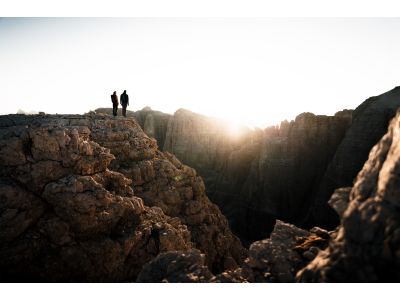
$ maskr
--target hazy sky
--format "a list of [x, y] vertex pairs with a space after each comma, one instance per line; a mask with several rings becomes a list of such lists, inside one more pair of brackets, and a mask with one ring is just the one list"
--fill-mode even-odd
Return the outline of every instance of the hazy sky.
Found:
[[93, 18], [78, 19], [34, 18], [2, 18], [0, 22], [0, 89], [1, 101], [0, 114], [15, 113], [20, 109], [27, 111], [44, 111], [48, 113], [82, 113], [101, 107], [111, 107], [110, 95], [115, 89], [119, 95], [126, 88], [131, 100], [130, 110], [136, 110], [148, 106], [154, 109], [172, 113], [179, 108], [185, 108], [203, 114], [263, 127], [267, 125], [279, 123], [282, 119], [291, 119], [301, 112], [308, 111], [318, 114], [331, 114], [345, 108], [354, 108], [368, 97], [380, 94], [400, 84], [400, 19], [365, 18], [358, 19], [202, 18], [132, 18], [128, 19], [114, 18], [103, 19]]

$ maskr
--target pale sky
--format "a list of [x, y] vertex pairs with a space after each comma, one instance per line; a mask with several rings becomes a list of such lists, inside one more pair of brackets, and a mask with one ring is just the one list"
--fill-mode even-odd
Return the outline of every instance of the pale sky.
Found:
[[317, 114], [331, 114], [346, 108], [355, 108], [368, 97], [380, 94], [400, 85], [400, 18], [325, 19], [240, 18], [106, 18], [66, 18], [2, 18], [0, 22], [0, 93], [1, 99], [0, 114], [16, 113], [20, 109], [27, 111], [43, 111], [47, 113], [82, 113], [101, 107], [111, 107], [110, 95], [115, 89], [120, 95], [125, 88], [130, 96], [131, 105], [128, 109], [137, 110], [146, 106], [168, 113], [184, 108], [203, 114], [241, 123], [246, 125], [263, 127], [276, 124], [285, 119], [292, 119], [300, 113], [307, 111]]

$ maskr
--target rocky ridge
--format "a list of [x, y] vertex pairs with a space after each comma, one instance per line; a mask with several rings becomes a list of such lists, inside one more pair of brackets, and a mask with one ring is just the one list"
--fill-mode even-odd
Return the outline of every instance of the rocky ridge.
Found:
[[36, 115], [32, 116], [14, 115], [0, 117], [0, 193], [1, 197], [0, 208], [0, 273], [3, 281], [134, 281], [143, 265], [160, 253], [171, 250], [179, 251], [197, 248], [204, 252], [206, 265], [215, 273], [239, 266], [246, 253], [239, 241], [230, 231], [226, 220], [215, 205], [208, 200], [203, 183], [194, 170], [182, 164], [171, 154], [164, 154], [157, 149], [156, 141], [146, 136], [134, 120], [93, 114], [81, 115]]
[[[272, 230], [277, 218], [301, 226], [313, 226], [314, 219], [309, 218], [309, 212], [314, 204], [312, 200], [323, 176], [339, 145], [351, 123], [352, 111], [346, 110], [337, 113], [333, 116], [318, 116], [311, 113], [302, 113], [292, 122], [282, 122], [280, 126], [251, 130], [243, 128], [240, 135], [233, 137], [226, 123], [181, 109], [173, 115], [169, 115], [167, 127], [167, 114], [146, 109], [132, 113], [145, 131], [151, 122], [151, 128], [164, 128], [154, 135], [154, 130], [148, 130], [148, 134], [156, 138], [162, 149], [174, 154], [184, 163], [195, 168], [205, 180], [208, 195], [213, 202], [217, 204], [228, 219], [232, 229], [245, 244], [267, 237]], [[98, 111], [110, 113], [108, 109], [99, 109]], [[164, 131], [163, 139], [158, 136]]]
[[400, 106], [400, 87], [397, 87], [383, 94], [369, 98], [356, 108], [353, 113], [353, 117], [351, 125], [336, 151], [334, 156], [328, 166], [313, 199], [312, 208], [309, 217], [311, 223], [327, 228], [335, 228], [338, 224], [337, 217], [327, 203], [334, 190], [338, 188], [351, 186], [357, 175], [365, 163], [372, 148], [382, 137], [387, 132], [389, 122], [395, 115], [397, 110]]
[[344, 211], [339, 209], [342, 218], [336, 238], [332, 239], [327, 249], [319, 254], [312, 262], [297, 275], [299, 280], [303, 282], [398, 282], [400, 278], [400, 217], [399, 213], [400, 201], [399, 187], [400, 155], [400, 110], [390, 124], [388, 131], [374, 147], [369, 154], [369, 158], [359, 173], [351, 189], [343, 190], [335, 195], [334, 203], [349, 203]]

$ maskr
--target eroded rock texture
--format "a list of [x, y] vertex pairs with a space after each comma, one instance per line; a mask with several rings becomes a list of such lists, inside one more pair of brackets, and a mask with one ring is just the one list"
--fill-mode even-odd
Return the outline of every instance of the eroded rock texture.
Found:
[[205, 256], [197, 248], [189, 251], [180, 251], [166, 252], [161, 254], [144, 266], [137, 279], [137, 282], [158, 283], [162, 282], [165, 283], [200, 283], [209, 282], [213, 277], [213, 275], [205, 265]]
[[[326, 251], [322, 252], [304, 269], [298, 275], [299, 281], [324, 282], [398, 282], [400, 278], [400, 188], [400, 111], [391, 122], [388, 132], [373, 148], [366, 163], [359, 173], [351, 190], [347, 209], [343, 212], [341, 223], [337, 237], [332, 240]], [[348, 193], [342, 193], [342, 203], [346, 202]], [[337, 193], [336, 197], [341, 197]]]
[[319, 251], [327, 247], [330, 236], [328, 232], [320, 228], [315, 227], [309, 231], [301, 229], [293, 225], [277, 220], [274, 229], [271, 234], [270, 238], [254, 242], [250, 247], [249, 252], [249, 256], [245, 261], [241, 268], [234, 271], [226, 272], [232, 278], [243, 278], [248, 282], [294, 282], [297, 271], [303, 267], [317, 255]]
[[[271, 127], [264, 130], [257, 129], [253, 130], [242, 128], [239, 135], [234, 136], [226, 123], [181, 109], [171, 116], [145, 109], [131, 114], [138, 120], [145, 132], [156, 138], [158, 143], [163, 150], [174, 154], [184, 163], [196, 169], [205, 181], [208, 195], [213, 202], [217, 204], [228, 219], [233, 231], [248, 245], [252, 241], [265, 238], [272, 230], [277, 218], [300, 225], [312, 226], [312, 222], [306, 222], [315, 192], [326, 169], [351, 122], [351, 111], [346, 110], [339, 112], [334, 116], [319, 116], [309, 113], [303, 113], [290, 123], [285, 121], [278, 127]], [[101, 109], [96, 111], [103, 111], [111, 114], [111, 110]], [[157, 128], [160, 130], [146, 129], [151, 122], [150, 128]]]
[[216, 272], [236, 267], [246, 254], [239, 241], [230, 231], [226, 220], [215, 205], [210, 202], [204, 192], [204, 184], [194, 170], [181, 164], [174, 156], [157, 151], [156, 141], [146, 136], [134, 120], [89, 114], [84, 116], [0, 116], [0, 276], [3, 281], [129, 281], [134, 280], [144, 264], [162, 252], [176, 250], [187, 250], [195, 246], [203, 252], [208, 266]]
[[336, 151], [334, 156], [325, 173], [312, 204], [312, 210], [310, 216], [310, 222], [326, 228], [335, 228], [338, 224], [338, 220], [337, 216], [329, 206], [327, 202], [335, 189], [352, 185], [354, 180], [368, 158], [368, 155], [373, 146], [378, 142], [387, 131], [389, 122], [394, 116], [400, 104], [400, 87], [396, 88], [381, 95], [369, 98], [354, 110], [352, 124]]
[[[271, 221], [278, 219], [301, 226], [313, 227], [314, 223], [305, 223], [312, 204], [311, 200], [331, 159], [351, 122], [351, 111], [344, 111], [333, 116], [319, 116], [309, 113], [303, 113], [290, 123], [282, 123], [279, 128], [271, 128], [264, 130], [263, 135], [259, 142], [255, 157], [252, 161], [248, 176], [240, 190], [241, 199], [237, 201], [242, 206], [238, 211], [238, 221], [249, 225], [241, 228], [233, 223], [232, 228], [240, 233], [239, 236], [245, 236], [252, 240], [264, 238], [271, 229]], [[256, 232], [253, 228], [262, 228], [263, 231]]]

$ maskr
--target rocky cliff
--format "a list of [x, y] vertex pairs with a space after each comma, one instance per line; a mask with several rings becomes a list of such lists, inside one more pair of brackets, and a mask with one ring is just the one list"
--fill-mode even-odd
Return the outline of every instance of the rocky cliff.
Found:
[[400, 105], [400, 86], [381, 95], [369, 98], [354, 110], [352, 124], [337, 149], [335, 154], [326, 171], [316, 194], [313, 200], [312, 209], [310, 216], [310, 222], [326, 228], [334, 228], [338, 223], [336, 215], [330, 207], [326, 204], [331, 195], [336, 188], [351, 186], [356, 176], [368, 158], [368, 155], [371, 149], [382, 137], [386, 133], [389, 121], [392, 119]]
[[305, 268], [297, 275], [299, 280], [305, 282], [398, 282], [400, 278], [400, 181], [399, 177], [400, 167], [400, 111], [391, 122], [389, 130], [370, 152], [368, 159], [359, 173], [351, 189], [343, 189], [335, 193], [330, 202], [337, 208], [342, 217], [337, 236], [331, 241], [328, 248], [322, 252]]
[[135, 280], [143, 265], [162, 252], [173, 250], [186, 251], [197, 247], [204, 255], [204, 261], [208, 268], [216, 273], [237, 267], [242, 262], [246, 252], [238, 240], [230, 231], [227, 221], [216, 206], [209, 201], [205, 193], [204, 183], [194, 170], [180, 163], [173, 155], [160, 152], [157, 148], [156, 141], [146, 136], [138, 124], [131, 118], [114, 118], [104, 115], [88, 114], [83, 116], [77, 115], [36, 115], [32, 116], [12, 115], [0, 117], [0, 275], [2, 281], [130, 281]]
[[[332, 116], [319, 116], [309, 113], [303, 113], [290, 123], [282, 123], [279, 128], [267, 128], [258, 139], [255, 155], [251, 162], [251, 167], [240, 189], [236, 202], [240, 205], [236, 219], [240, 222], [248, 224], [247, 228], [233, 224], [232, 228], [238, 232], [239, 236], [244, 236], [251, 240], [256, 240], [265, 237], [272, 228], [271, 220], [279, 219], [302, 226], [311, 224], [305, 224], [305, 219], [312, 204], [311, 200], [320, 181], [339, 144], [351, 123], [351, 111], [346, 111]], [[263, 230], [256, 232], [253, 228], [260, 228]], [[221, 172], [226, 175], [229, 172]]]
[[[149, 107], [146, 107], [141, 110], [135, 111], [135, 112], [127, 110], [127, 117], [133, 117], [141, 127], [147, 136], [156, 139], [159, 149], [163, 151], [163, 145], [164, 145], [169, 122], [171, 118], [171, 115], [163, 112], [153, 110]], [[112, 115], [112, 108], [99, 108], [94, 111], [101, 114]], [[122, 110], [120, 108], [117, 115], [122, 116]]]
[[284, 122], [278, 127], [271, 127], [264, 130], [244, 130], [241, 135], [233, 139], [222, 125], [207, 118], [184, 110], [178, 110], [169, 122], [164, 148], [173, 153], [184, 162], [196, 168], [206, 180], [208, 194], [228, 218], [233, 230], [245, 242], [253, 241], [267, 236], [272, 229], [276, 218], [302, 225], [308, 213], [316, 188], [351, 122], [351, 111], [340, 112], [333, 116], [319, 116], [309, 113], [303, 113], [291, 122]]
[[[183, 280], [194, 282], [355, 282], [398, 282], [400, 277], [400, 121], [400, 109], [391, 122], [387, 132], [371, 150], [367, 161], [357, 176], [353, 186], [337, 189], [328, 202], [341, 218], [341, 224], [332, 232], [316, 227], [308, 231], [283, 222], [277, 221], [269, 238], [254, 242], [250, 247], [248, 257], [239, 268], [228, 270], [213, 277], [205, 266], [201, 255], [185, 250], [170, 252], [169, 258], [159, 256], [144, 268], [146, 272], [139, 278], [159, 280], [149, 274], [157, 274], [161, 280], [172, 282]], [[155, 270], [161, 270], [158, 274]]]
[[[182, 109], [171, 116], [145, 109], [131, 114], [137, 119], [146, 132], [146, 124], [152, 123], [151, 128], [163, 128], [159, 133], [165, 132], [165, 137], [157, 137], [152, 129], [147, 132], [157, 139], [163, 150], [174, 154], [184, 163], [196, 169], [205, 180], [207, 193], [212, 201], [217, 204], [228, 219], [233, 230], [246, 245], [252, 241], [264, 238], [271, 232], [277, 218], [300, 225], [313, 226], [312, 222], [305, 222], [312, 204], [312, 200], [322, 177], [336, 150], [351, 123], [352, 110], [339, 111], [335, 116], [317, 116], [311, 113], [303, 113], [290, 122], [284, 121], [279, 126], [252, 130], [244, 128], [234, 137], [230, 132], [228, 124], [216, 119], [210, 118]], [[111, 110], [100, 109], [96, 110], [111, 113]], [[168, 124], [165, 130], [166, 119], [168, 119]]]

